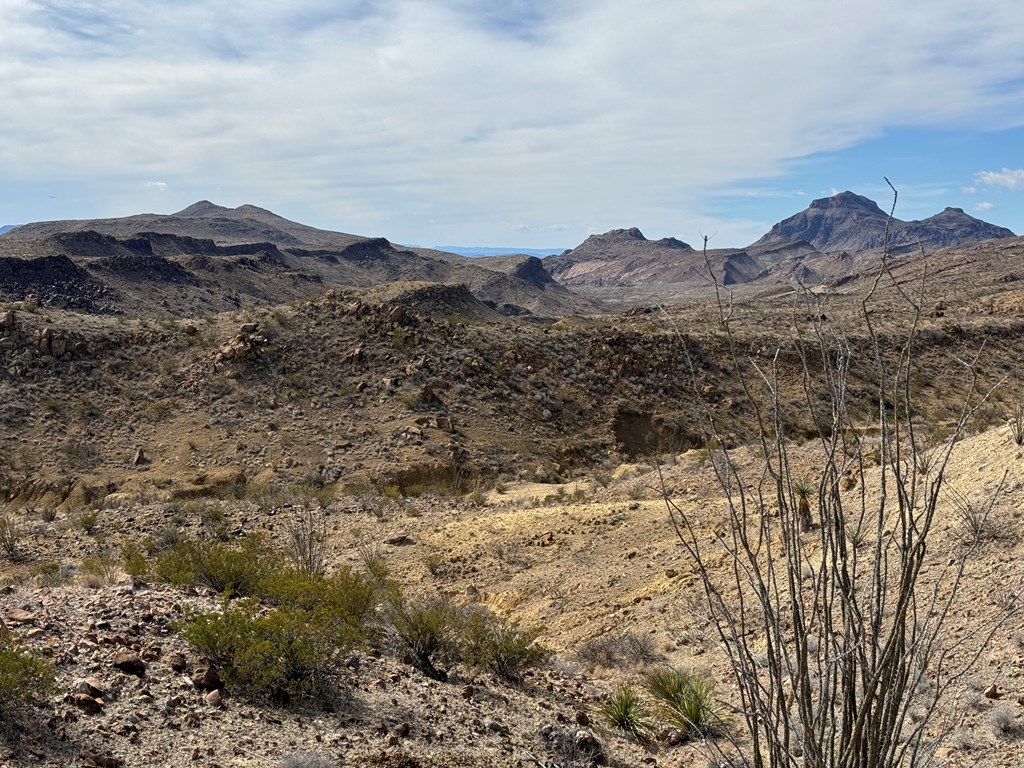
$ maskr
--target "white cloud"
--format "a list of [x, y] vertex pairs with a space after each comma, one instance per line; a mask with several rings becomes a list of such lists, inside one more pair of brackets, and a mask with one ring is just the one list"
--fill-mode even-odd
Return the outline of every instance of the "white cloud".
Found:
[[1004, 168], [998, 172], [988, 171], [978, 172], [975, 177], [977, 182], [986, 185], [1003, 187], [1009, 189], [1024, 189], [1024, 169], [1012, 169]]
[[971, 195], [976, 194], [979, 190], [974, 186], [965, 186], [960, 189], [963, 194]]
[[665, 3], [661, 0], [560, 0], [483, 4], [460, 0], [325, 0], [155, 3], [133, 0], [104, 4], [44, 0], [0, 0], [0, 102], [10, 106], [0, 124], [0, 167], [9, 181], [63, 178], [87, 186], [102, 178], [122, 182], [104, 203], [111, 213], [135, 213], [137, 186], [155, 178], [168, 185], [167, 204], [182, 207], [220, 187], [219, 204], [255, 203], [321, 226], [415, 242], [496, 241], [523, 221], [543, 246], [551, 221], [568, 223], [567, 240], [622, 225], [686, 236], [699, 223], [698, 202], [715, 191], [782, 173], [793, 159], [850, 146], [891, 126], [956, 122], [997, 127], [1024, 120], [1023, 93], [1005, 85], [1024, 76], [1017, 4], [995, 0], [968, 8], [958, 0], [821, 4], [815, 0]]
[[167, 183], [158, 181], [150, 181], [145, 184], [145, 188], [161, 192], [166, 192], [169, 190], [169, 186]]
[[995, 204], [986, 201], [984, 202], [980, 202], [974, 205], [973, 209], [978, 212], [986, 212], [995, 209]]

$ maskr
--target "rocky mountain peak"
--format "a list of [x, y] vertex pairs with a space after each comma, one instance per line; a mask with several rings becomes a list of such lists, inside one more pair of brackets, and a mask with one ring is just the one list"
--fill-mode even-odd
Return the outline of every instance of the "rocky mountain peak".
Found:
[[858, 209], [876, 214], [886, 215], [875, 202], [868, 198], [849, 191], [845, 191], [830, 197], [813, 200], [809, 206], [809, 210], [854, 210]]
[[639, 229], [635, 227], [630, 228], [614, 229], [602, 234], [594, 235], [590, 236], [591, 238], [609, 241], [646, 241], [647, 239]]
[[829, 197], [812, 201], [808, 208], [778, 223], [751, 247], [772, 246], [803, 241], [823, 252], [847, 251], [852, 252], [881, 248], [885, 242], [887, 224], [890, 245], [920, 244], [927, 247], [942, 247], [980, 240], [1014, 236], [1010, 230], [996, 226], [970, 216], [961, 209], [948, 207], [940, 213], [919, 221], [904, 221], [894, 218], [889, 223], [889, 215], [872, 200], [848, 191]]
[[201, 200], [172, 215], [184, 217], [201, 217], [219, 215], [231, 210], [232, 209], [217, 205], [207, 200]]

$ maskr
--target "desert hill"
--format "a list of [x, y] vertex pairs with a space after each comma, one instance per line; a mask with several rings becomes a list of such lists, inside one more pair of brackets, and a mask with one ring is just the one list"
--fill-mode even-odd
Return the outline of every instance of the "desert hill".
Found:
[[[793, 435], [793, 475], [817, 478], [823, 453], [806, 413], [807, 393], [796, 344], [822, 331], [842, 333], [860, 360], [871, 348], [854, 318], [862, 294], [740, 297], [731, 309], [739, 359], [733, 360], [708, 302], [527, 325], [496, 311], [462, 286], [399, 282], [278, 305], [195, 317], [126, 318], [16, 302], [0, 310], [0, 493], [22, 533], [14, 556], [2, 555], [7, 588], [0, 590], [0, 614], [19, 643], [50, 655], [58, 683], [23, 719], [0, 727], [0, 760], [20, 764], [140, 765], [159, 753], [163, 764], [453, 768], [497, 766], [620, 764], [705, 765], [705, 741], [665, 730], [644, 743], [609, 725], [600, 712], [608, 695], [659, 663], [700, 671], [731, 706], [735, 692], [719, 641], [694, 612], [699, 573], [671, 531], [660, 495], [663, 482], [712, 543], [730, 531], [716, 477], [724, 454], [703, 442], [702, 402], [727, 426], [738, 467], [756, 475], [757, 462], [744, 444], [754, 426], [736, 373], [771, 370]], [[210, 683], [205, 660], [176, 629], [194, 612], [224, 610], [213, 588], [164, 584], [155, 570], [131, 577], [121, 557], [139, 542], [224, 541], [233, 546], [257, 531], [286, 547], [292, 523], [310, 509], [326, 515], [329, 568], [364, 570], [366, 551], [384, 560], [395, 583], [417, 600], [444, 599], [547, 627], [541, 640], [558, 654], [551, 669], [531, 670], [518, 684], [452, 662], [446, 683], [428, 678], [391, 645], [383, 612], [381, 640], [336, 661], [350, 697], [326, 711], [293, 710], [246, 698], [233, 684]], [[999, 383], [1024, 352], [1024, 294], [997, 278], [964, 292], [964, 276], [928, 287], [927, 306], [943, 301], [944, 312], [921, 317], [912, 379], [922, 439], [934, 451], [964, 395]], [[948, 482], [966, 499], [1003, 486], [982, 550], [973, 557], [951, 618], [951, 636], [971, 638], [972, 622], [996, 610], [1016, 583], [1006, 569], [1021, 556], [1019, 508], [1024, 501], [1024, 479], [1006, 420], [1015, 395], [1004, 387], [971, 423], [979, 430], [958, 443]], [[1010, 620], [982, 653], [977, 674], [957, 684], [964, 708], [944, 765], [1013, 764], [1020, 746], [1016, 740], [1020, 625]], [[964, 528], [953, 502], [944, 496], [921, 587], [947, 589], [946, 568], [962, 552]], [[896, 359], [904, 330], [898, 291], [884, 284], [875, 297], [884, 354]], [[875, 443], [856, 444], [868, 464], [842, 488], [850, 501], [866, 488], [870, 505], [879, 504]], [[869, 416], [873, 389], [861, 366], [849, 370], [849, 402]], [[819, 552], [816, 529], [800, 538], [809, 553]], [[975, 382], [960, 363], [979, 352]], [[917, 280], [910, 261], [896, 279]], [[578, 738], [601, 752], [574, 752]]]
[[114, 219], [43, 222], [16, 227], [0, 239], [0, 296], [16, 301], [31, 293], [48, 305], [120, 314], [192, 315], [300, 299], [332, 289], [363, 288], [393, 281], [421, 281], [467, 285], [480, 299], [509, 314], [555, 317], [568, 313], [598, 311], [599, 305], [548, 279], [536, 258], [526, 256], [479, 262], [456, 255], [397, 247], [383, 238], [369, 238], [317, 229], [293, 222], [256, 206], [244, 205], [232, 210], [203, 200], [171, 216], [147, 214]]

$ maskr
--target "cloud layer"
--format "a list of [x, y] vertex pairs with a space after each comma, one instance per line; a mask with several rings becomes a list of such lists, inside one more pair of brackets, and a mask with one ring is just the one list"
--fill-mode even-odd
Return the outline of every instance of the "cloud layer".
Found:
[[981, 172], [976, 175], [977, 182], [985, 185], [1001, 187], [1014, 190], [1024, 189], [1024, 169], [1010, 169], [1004, 168], [999, 172], [985, 171]]
[[[92, 195], [97, 214], [122, 214], [160, 203], [167, 211], [204, 196], [229, 205], [251, 202], [328, 227], [422, 243], [512, 241], [524, 246], [576, 242], [589, 231], [638, 224], [659, 234], [688, 233], [724, 223], [700, 220], [699, 201], [716, 190], [782, 173], [795, 159], [852, 145], [890, 126], [959, 124], [968, 129], [1024, 124], [1024, 51], [1019, 44], [1019, 7], [1010, 1], [966, 5], [949, 0], [843, 3], [697, 0], [687, 3], [596, 0], [434, 0], [327, 0], [153, 3], [133, 0], [99, 3], [64, 0], [0, 0], [0, 98], [6, 110], [0, 125], [0, 159], [5, 193], [51, 180]], [[977, 185], [1024, 186], [1024, 170], [978, 173]]]

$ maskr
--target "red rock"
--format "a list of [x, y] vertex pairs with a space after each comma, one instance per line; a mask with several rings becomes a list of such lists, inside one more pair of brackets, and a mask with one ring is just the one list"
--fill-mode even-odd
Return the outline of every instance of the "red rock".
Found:
[[77, 707], [88, 714], [96, 714], [102, 711], [104, 704], [102, 699], [92, 697], [84, 693], [75, 693], [71, 695], [71, 702]]
[[200, 690], [209, 691], [222, 688], [223, 684], [217, 671], [211, 666], [205, 665], [197, 668], [192, 676], [192, 682], [194, 686]]
[[8, 611], [8, 623], [15, 626], [33, 623], [35, 619], [35, 614], [29, 611], [17, 608], [13, 608]]
[[122, 650], [115, 655], [112, 666], [126, 673], [141, 677], [145, 675], [147, 667], [146, 663], [136, 654], [130, 651]]
[[106, 694], [106, 687], [95, 677], [90, 677], [78, 681], [76, 685], [76, 691], [94, 698], [100, 698]]

